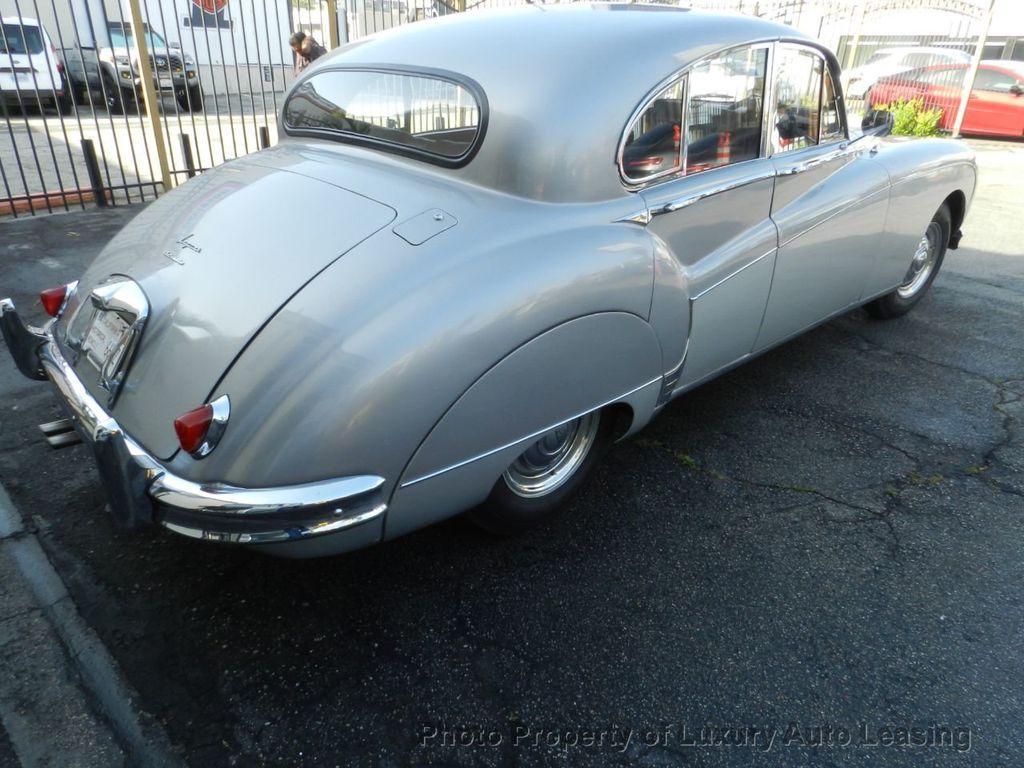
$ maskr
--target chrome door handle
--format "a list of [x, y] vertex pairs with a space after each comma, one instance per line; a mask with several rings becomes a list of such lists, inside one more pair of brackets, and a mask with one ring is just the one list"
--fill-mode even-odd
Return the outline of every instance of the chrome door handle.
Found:
[[800, 174], [837, 159], [847, 154], [848, 144], [844, 143], [836, 150], [788, 167], [779, 170], [777, 175], [782, 176], [788, 176]]

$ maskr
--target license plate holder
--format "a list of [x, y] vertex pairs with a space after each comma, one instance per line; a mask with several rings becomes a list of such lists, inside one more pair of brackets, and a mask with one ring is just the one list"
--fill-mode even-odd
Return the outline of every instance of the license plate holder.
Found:
[[100, 370], [126, 334], [130, 326], [117, 312], [100, 310], [96, 312], [83, 341], [82, 349], [93, 366]]

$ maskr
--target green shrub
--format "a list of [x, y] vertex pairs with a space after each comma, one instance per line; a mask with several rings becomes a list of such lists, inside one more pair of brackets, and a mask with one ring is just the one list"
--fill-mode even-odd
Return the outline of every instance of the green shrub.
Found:
[[923, 99], [912, 100], [901, 100], [885, 105], [876, 105], [876, 109], [892, 112], [894, 120], [893, 135], [924, 137], [940, 135], [939, 123], [943, 115], [943, 111], [940, 107], [926, 108]]

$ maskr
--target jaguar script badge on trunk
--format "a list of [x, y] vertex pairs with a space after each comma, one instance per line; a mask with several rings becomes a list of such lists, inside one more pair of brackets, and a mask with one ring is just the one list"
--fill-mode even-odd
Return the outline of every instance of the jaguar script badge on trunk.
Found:
[[183, 254], [186, 249], [198, 254], [202, 252], [202, 249], [189, 241], [195, 234], [189, 234], [176, 241], [176, 245], [181, 245], [181, 250], [176, 254], [169, 250], [163, 251], [163, 256], [176, 263], [183, 266], [185, 265]]

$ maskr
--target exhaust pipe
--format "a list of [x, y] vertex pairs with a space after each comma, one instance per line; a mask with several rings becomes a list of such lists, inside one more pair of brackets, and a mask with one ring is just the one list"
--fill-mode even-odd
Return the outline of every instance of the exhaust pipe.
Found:
[[74, 424], [67, 418], [45, 423], [38, 426], [46, 438], [48, 444], [54, 449], [59, 449], [72, 446], [82, 442], [80, 436], [74, 429]]

